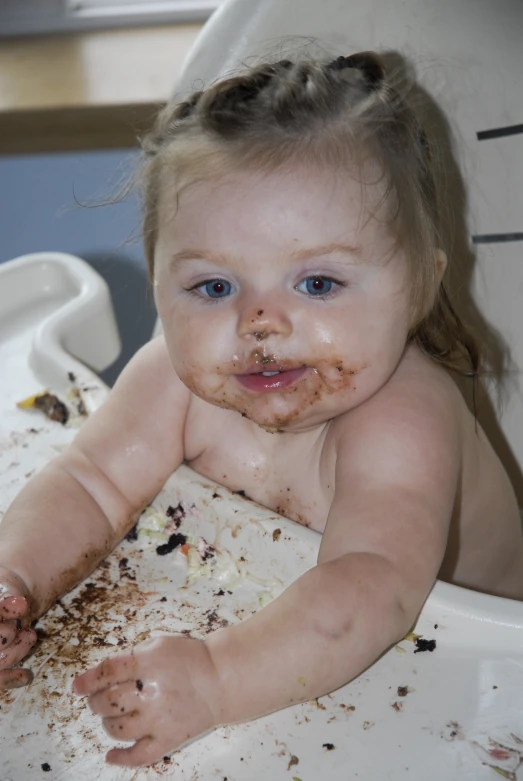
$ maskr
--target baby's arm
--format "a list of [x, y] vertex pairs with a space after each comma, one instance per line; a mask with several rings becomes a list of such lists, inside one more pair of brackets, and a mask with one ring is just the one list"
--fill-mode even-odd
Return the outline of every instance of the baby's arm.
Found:
[[458, 427], [448, 409], [433, 399], [385, 405], [372, 404], [347, 419], [339, 437], [335, 495], [320, 551], [318, 565], [296, 580], [281, 596], [244, 623], [212, 633], [204, 642], [175, 637], [159, 637], [128, 652], [111, 657], [76, 680], [76, 692], [90, 695], [90, 707], [103, 718], [104, 727], [115, 739], [137, 741], [131, 748], [110, 750], [108, 761], [131, 766], [153, 762], [174, 748], [214, 726], [252, 719], [282, 708], [326, 694], [352, 680], [411, 628], [434, 582], [444, 554], [459, 472]]
[[381, 409], [378, 401], [347, 420], [338, 449], [335, 496], [321, 545], [318, 565], [294, 582], [279, 598], [245, 623], [209, 636], [207, 645], [218, 675], [220, 697], [214, 702], [217, 723], [242, 721], [297, 702], [324, 695], [353, 679], [411, 628], [436, 578], [444, 553], [455, 499], [460, 459], [458, 425], [444, 405], [434, 408], [433, 399], [415, 401]]
[[[162, 337], [143, 348], [124, 371], [105, 403], [84, 425], [67, 451], [56, 458], [28, 483], [9, 508], [0, 525], [0, 617], [7, 618], [23, 613], [25, 624], [39, 616], [59, 597], [88, 575], [114, 547], [134, 523], [140, 511], [159, 491], [167, 478], [183, 460], [183, 433], [189, 393], [176, 376], [170, 364]], [[4, 623], [0, 627], [12, 643], [13, 625]], [[9, 657], [0, 655], [0, 668], [14, 663]], [[8, 673], [0, 674], [0, 689]], [[2, 583], [6, 586], [2, 598]], [[15, 611], [8, 615], [4, 609]], [[24, 615], [27, 600], [29, 609]]]

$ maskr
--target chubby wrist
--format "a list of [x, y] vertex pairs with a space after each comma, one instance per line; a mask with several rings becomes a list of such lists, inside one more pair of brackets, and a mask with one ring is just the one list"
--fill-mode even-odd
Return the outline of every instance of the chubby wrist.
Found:
[[203, 642], [208, 659], [209, 669], [209, 675], [207, 683], [208, 689], [208, 704], [212, 714], [214, 728], [239, 721], [238, 714], [234, 712], [233, 705], [241, 695], [239, 691], [235, 692], [231, 682], [234, 678], [233, 661], [234, 656], [231, 641], [231, 628], [217, 630], [211, 633]]

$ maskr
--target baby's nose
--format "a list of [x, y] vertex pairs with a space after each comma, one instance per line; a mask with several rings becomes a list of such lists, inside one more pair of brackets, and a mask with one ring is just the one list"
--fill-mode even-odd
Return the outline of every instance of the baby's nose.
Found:
[[284, 306], [272, 303], [268, 304], [261, 303], [254, 307], [250, 307], [240, 314], [238, 322], [238, 335], [242, 338], [254, 341], [262, 341], [272, 335], [289, 336], [292, 331], [292, 322]]

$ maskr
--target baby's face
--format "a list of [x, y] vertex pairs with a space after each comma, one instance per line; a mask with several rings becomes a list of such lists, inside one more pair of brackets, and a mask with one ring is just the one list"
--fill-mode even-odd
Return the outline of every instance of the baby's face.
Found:
[[196, 184], [181, 192], [177, 210], [173, 200], [164, 192], [155, 258], [155, 295], [171, 360], [180, 378], [194, 393], [213, 404], [236, 410], [262, 426], [295, 431], [311, 428], [356, 407], [377, 392], [390, 378], [404, 353], [409, 327], [410, 308], [408, 267], [402, 252], [393, 253], [393, 241], [383, 215], [370, 216], [382, 193], [379, 184], [365, 189], [349, 175], [299, 169], [262, 176], [250, 171]]

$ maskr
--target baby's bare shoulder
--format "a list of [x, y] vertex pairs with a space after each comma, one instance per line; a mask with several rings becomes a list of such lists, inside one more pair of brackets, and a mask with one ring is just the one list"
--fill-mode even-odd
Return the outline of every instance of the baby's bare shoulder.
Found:
[[422, 462], [430, 469], [439, 456], [452, 452], [457, 467], [460, 460], [464, 432], [471, 424], [472, 418], [457, 386], [448, 373], [414, 348], [397, 370], [393, 377], [371, 398], [336, 421], [334, 428], [338, 454], [372, 463], [378, 454], [381, 459], [387, 455], [396, 462], [410, 463], [423, 455]]

